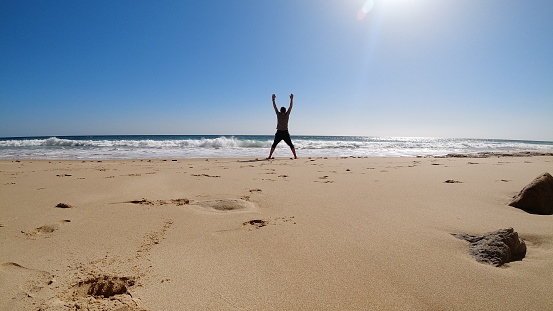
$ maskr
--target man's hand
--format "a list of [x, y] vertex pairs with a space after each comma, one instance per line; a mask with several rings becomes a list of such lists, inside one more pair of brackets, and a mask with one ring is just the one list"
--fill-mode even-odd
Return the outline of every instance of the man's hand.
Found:
[[290, 99], [292, 100], [294, 96], [294, 94], [290, 94]]
[[276, 95], [274, 94], [272, 94], [272, 100], [274, 101], [276, 99]]

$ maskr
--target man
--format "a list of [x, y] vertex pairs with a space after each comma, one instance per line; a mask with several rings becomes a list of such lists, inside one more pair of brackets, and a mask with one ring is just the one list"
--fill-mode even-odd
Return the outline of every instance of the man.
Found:
[[276, 96], [275, 94], [272, 94], [272, 99], [273, 107], [277, 116], [277, 130], [274, 141], [271, 148], [269, 157], [266, 159], [271, 159], [276, 147], [281, 140], [284, 140], [291, 150], [294, 156], [294, 159], [298, 159], [294, 146], [291, 140], [290, 135], [288, 131], [288, 122], [290, 113], [293, 107], [293, 99], [294, 95], [290, 93], [290, 105], [287, 111], [285, 107], [281, 107], [280, 111], [278, 110], [275, 102]]

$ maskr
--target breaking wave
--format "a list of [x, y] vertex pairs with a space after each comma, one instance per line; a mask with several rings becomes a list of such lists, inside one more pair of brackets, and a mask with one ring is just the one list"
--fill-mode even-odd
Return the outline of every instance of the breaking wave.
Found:
[[146, 139], [91, 140], [83, 139], [76, 140], [53, 137], [43, 139], [20, 139], [0, 140], [0, 147], [124, 147], [147, 148], [170, 148], [191, 147], [214, 148], [246, 148], [265, 147], [270, 146], [270, 141], [248, 140], [238, 139], [234, 137], [226, 137], [223, 136], [215, 138], [164, 140]]
[[[273, 143], [273, 135], [259, 135], [216, 136], [212, 135], [181, 135], [167, 136], [145, 135], [143, 136], [78, 136], [11, 138], [0, 138], [0, 158], [9, 159], [20, 158], [55, 159], [123, 159], [146, 158], [168, 158], [172, 157], [189, 158], [230, 157], [264, 157]], [[500, 152], [509, 151], [553, 151], [553, 142], [486, 139], [476, 139], [376, 137], [332, 136], [292, 136], [293, 141], [301, 156], [410, 156], [443, 155], [454, 153]], [[289, 156], [286, 144], [282, 142], [278, 147], [277, 156]]]

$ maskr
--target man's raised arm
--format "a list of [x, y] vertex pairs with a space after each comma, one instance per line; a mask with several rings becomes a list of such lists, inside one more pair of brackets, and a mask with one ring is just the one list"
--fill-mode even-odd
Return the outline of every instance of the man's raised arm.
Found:
[[288, 113], [290, 113], [293, 107], [293, 101], [294, 95], [292, 94], [290, 94], [290, 107], [289, 105]]
[[276, 97], [276, 95], [274, 94], [272, 94], [272, 102], [275, 112], [278, 113], [278, 109], [275, 101]]

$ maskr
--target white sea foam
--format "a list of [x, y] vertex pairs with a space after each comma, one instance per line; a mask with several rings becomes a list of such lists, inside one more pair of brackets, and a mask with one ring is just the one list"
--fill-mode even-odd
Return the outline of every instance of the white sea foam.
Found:
[[[164, 158], [255, 157], [265, 157], [272, 144], [273, 136], [184, 136], [108, 136], [74, 137], [56, 137], [9, 139], [0, 139], [0, 158], [8, 159], [19, 158], [55, 159], [107, 159]], [[332, 136], [328, 137], [310, 136], [293, 136], [292, 138], [299, 155], [304, 156], [409, 156], [442, 155], [453, 153], [495, 152], [528, 150], [535, 151], [553, 151], [553, 142], [471, 139], [423, 138], [403, 138]], [[290, 156], [291, 152], [283, 141], [277, 148], [275, 156]]]
[[238, 139], [234, 137], [228, 137], [222, 136], [215, 138], [168, 140], [140, 139], [106, 140], [88, 140], [84, 139], [80, 140], [64, 139], [53, 137], [42, 139], [38, 139], [0, 140], [0, 147], [44, 147], [48, 146], [57, 147], [124, 147], [147, 148], [169, 148], [190, 147], [213, 148], [264, 148], [273, 143], [269, 140], [263, 141], [258, 140]]

